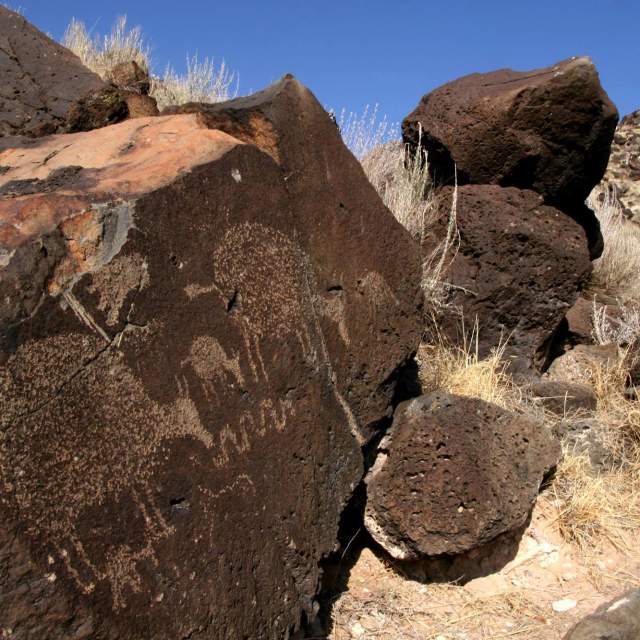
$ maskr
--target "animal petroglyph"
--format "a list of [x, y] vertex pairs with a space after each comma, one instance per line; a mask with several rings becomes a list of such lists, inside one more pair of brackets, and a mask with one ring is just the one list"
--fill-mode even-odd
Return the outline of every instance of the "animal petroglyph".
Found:
[[[85, 591], [92, 580], [110, 579], [114, 595], [114, 606], [121, 606], [121, 596], [115, 597], [127, 584], [135, 589], [137, 579], [135, 564], [143, 556], [151, 560], [153, 542], [171, 533], [147, 487], [165, 442], [177, 438], [193, 438], [207, 448], [213, 446], [213, 436], [203, 428], [196, 407], [182, 387], [171, 405], [159, 405], [147, 396], [143, 386], [124, 363], [121, 354], [115, 349], [106, 349], [91, 362], [70, 373], [70, 377], [57, 386], [65, 388], [65, 396], [55, 391], [49, 401], [34, 409], [14, 407], [18, 401], [27, 402], [18, 385], [10, 386], [15, 376], [10, 367], [22, 357], [19, 349], [14, 358], [10, 359], [0, 376], [9, 406], [13, 407], [14, 420], [4, 423], [0, 445], [0, 485], [2, 489], [2, 502], [13, 501], [29, 534], [42, 536], [58, 550], [70, 548], [76, 561], [75, 569], [71, 572]], [[128, 495], [139, 506], [146, 528], [144, 548], [135, 550], [125, 545], [110, 552], [117, 560], [99, 568], [91, 562], [75, 530], [76, 520], [85, 509], [102, 505], [109, 499], [123, 499]], [[59, 337], [46, 339], [40, 350], [46, 352], [49, 362], [65, 361], [66, 340]], [[69, 402], [68, 398], [81, 398], [91, 389], [91, 403]], [[34, 447], [33, 442], [48, 442], [48, 447]], [[69, 551], [64, 555], [59, 556], [71, 562]], [[40, 388], [46, 388], [46, 381], [41, 381]], [[115, 397], [120, 399], [116, 405], [111, 399]], [[88, 573], [91, 579], [80, 578]]]

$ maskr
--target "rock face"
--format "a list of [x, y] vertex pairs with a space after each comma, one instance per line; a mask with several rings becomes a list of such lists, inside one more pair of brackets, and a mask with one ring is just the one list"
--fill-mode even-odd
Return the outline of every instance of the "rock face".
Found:
[[545, 379], [541, 379], [530, 384], [529, 389], [535, 401], [551, 412], [561, 416], [583, 411], [594, 411], [597, 407], [597, 397], [593, 388], [588, 384]]
[[559, 444], [542, 425], [477, 399], [434, 393], [401, 404], [397, 409], [391, 431], [382, 441], [379, 456], [366, 478], [368, 497], [364, 521], [370, 533], [395, 559], [417, 560], [426, 556], [463, 553], [487, 543], [499, 535], [522, 526], [530, 513], [544, 475], [557, 463], [560, 453]]
[[[477, 318], [480, 355], [486, 356], [492, 347], [508, 339], [508, 353], [523, 358], [529, 364], [540, 366], [545, 362], [549, 340], [578, 295], [578, 291], [588, 278], [591, 268], [583, 228], [555, 208], [543, 204], [540, 196], [532, 191], [488, 185], [467, 185], [457, 189], [457, 228], [459, 233], [457, 252], [450, 252], [441, 280], [451, 285], [444, 314], [439, 323], [439, 330], [455, 342], [462, 342], [460, 316], [464, 315], [467, 333], [471, 331]], [[436, 249], [446, 235], [454, 188], [446, 187], [440, 191], [437, 223], [429, 230], [425, 245], [428, 254]]]
[[68, 112], [79, 100], [91, 92], [102, 90], [105, 85], [98, 76], [84, 67], [75, 55], [49, 38], [30, 24], [20, 15], [0, 5], [0, 71], [4, 82], [0, 91], [0, 135], [15, 135], [38, 136], [56, 131], [65, 123]]
[[603, 181], [604, 185], [613, 188], [626, 216], [635, 222], [640, 223], [640, 109], [623, 118], [615, 133], [608, 166]]
[[[310, 93], [289, 75], [282, 81], [253, 96], [216, 104], [190, 104], [168, 109], [162, 113], [197, 113], [201, 122], [257, 146], [277, 161], [285, 177], [287, 188], [295, 202], [295, 213], [301, 241], [315, 270], [318, 316], [340, 391], [352, 407], [364, 442], [374, 434], [379, 419], [389, 408], [395, 380], [394, 369], [415, 350], [420, 338], [416, 318], [422, 303], [417, 284], [420, 280], [419, 250], [399, 224], [372, 222], [388, 219], [389, 213], [365, 176], [359, 163], [343, 145], [338, 129]], [[413, 296], [413, 303], [407, 316], [401, 310]], [[365, 226], [367, 241], [360, 242]], [[378, 318], [371, 324], [362, 318]], [[345, 246], [344, 251], [336, 251], [336, 246]]]
[[598, 370], [614, 369], [619, 364], [619, 351], [617, 345], [613, 344], [601, 345], [590, 345], [580, 344], [554, 360], [548, 370], [547, 374], [551, 379], [555, 380], [589, 384], [593, 382], [593, 378]]
[[418, 106], [403, 122], [403, 136], [406, 142], [416, 145], [421, 135], [435, 179], [449, 183], [453, 180], [453, 167], [455, 163], [459, 184], [495, 184], [533, 190], [544, 196], [547, 202], [568, 211], [584, 202], [591, 190], [601, 179], [607, 166], [612, 138], [618, 119], [617, 110], [601, 86], [596, 69], [589, 58], [570, 58], [551, 67], [525, 72], [517, 72], [507, 69], [482, 74], [475, 73], [449, 83], [424, 96]]
[[320, 558], [333, 550], [341, 511], [362, 474], [361, 444], [389, 411], [395, 370], [416, 350], [420, 332], [418, 248], [378, 199], [321, 106], [306, 89], [290, 77], [266, 92], [219, 109], [221, 127], [205, 114], [138, 119], [90, 132], [48, 137], [0, 153], [0, 434], [0, 620], [16, 640], [88, 638], [280, 638], [296, 632], [303, 616], [314, 617]]
[[565, 640], [636, 640], [640, 635], [640, 590], [636, 589], [627, 593], [614, 601], [601, 606], [590, 616], [581, 621], [565, 636]]

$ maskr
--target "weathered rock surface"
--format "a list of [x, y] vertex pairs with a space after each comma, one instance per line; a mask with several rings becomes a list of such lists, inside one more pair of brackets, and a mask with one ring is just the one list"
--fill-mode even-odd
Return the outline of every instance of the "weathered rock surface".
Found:
[[619, 351], [617, 345], [613, 344], [603, 345], [592, 345], [580, 344], [554, 360], [547, 371], [549, 378], [556, 380], [571, 382], [590, 384], [593, 380], [598, 371], [615, 368], [619, 361]]
[[612, 146], [608, 166], [603, 181], [603, 186], [613, 188], [626, 216], [635, 222], [640, 223], [640, 109], [623, 118], [616, 130]]
[[607, 166], [611, 143], [618, 118], [617, 110], [601, 86], [596, 69], [587, 57], [569, 59], [547, 68], [518, 72], [507, 69], [482, 74], [475, 73], [453, 81], [424, 96], [418, 106], [402, 123], [404, 141], [416, 146], [421, 136], [435, 179], [448, 183], [452, 182], [454, 163], [457, 169], [458, 184], [495, 184], [533, 190], [543, 195], [547, 202], [568, 211], [583, 203], [592, 189], [601, 179]]
[[[395, 380], [394, 368], [415, 349], [420, 338], [416, 323], [417, 309], [421, 307], [419, 249], [400, 225], [388, 220], [389, 213], [365, 176], [361, 166], [343, 144], [338, 129], [312, 95], [291, 76], [286, 76], [282, 81], [253, 96], [216, 104], [189, 104], [168, 109], [162, 113], [196, 113], [203, 123], [257, 146], [276, 160], [284, 174], [288, 191], [295, 202], [297, 224], [300, 231], [300, 241], [309, 255], [317, 288], [316, 309], [340, 391], [352, 407], [364, 441], [372, 437], [380, 417], [389, 408]], [[402, 310], [413, 295], [414, 302], [407, 314]], [[336, 251], [336, 246], [344, 246], [344, 250]]]
[[[440, 331], [456, 343], [462, 341], [462, 315], [465, 329], [470, 334], [477, 319], [479, 332], [479, 352], [483, 356], [500, 343], [508, 340], [507, 353], [524, 358], [529, 365], [543, 366], [552, 336], [589, 276], [591, 269], [583, 228], [554, 208], [543, 204], [541, 196], [531, 191], [487, 185], [468, 185], [457, 189], [457, 226], [459, 238], [446, 260], [442, 280], [451, 285], [445, 310], [440, 322]], [[425, 246], [428, 253], [436, 249], [446, 235], [454, 188], [444, 187], [440, 193], [437, 223], [428, 230]]]
[[55, 132], [65, 124], [68, 112], [78, 101], [89, 93], [101, 91], [106, 86], [99, 76], [88, 70], [74, 54], [52, 40], [29, 23], [20, 15], [0, 5], [0, 70], [3, 80], [0, 92], [0, 135], [17, 135], [38, 136]]
[[597, 407], [597, 397], [593, 388], [588, 384], [559, 380], [541, 379], [530, 384], [529, 389], [535, 400], [541, 404], [549, 411], [561, 416], [581, 411], [594, 411]]
[[628, 592], [619, 598], [598, 608], [594, 613], [580, 622], [565, 636], [565, 640], [637, 640], [640, 636], [640, 590], [636, 589]]
[[242, 109], [228, 108], [225, 122], [236, 138], [196, 114], [133, 120], [96, 131], [24, 141], [0, 154], [0, 437], [0, 620], [16, 640], [88, 638], [280, 638], [299, 628], [302, 612], [313, 618], [321, 558], [333, 549], [341, 510], [362, 474], [361, 443], [368, 429], [389, 412], [394, 370], [415, 351], [420, 333], [418, 248], [378, 199], [320, 105], [307, 90], [290, 77], [269, 91], [246, 100], [258, 112], [246, 118]]
[[141, 95], [148, 95], [151, 83], [149, 74], [146, 70], [142, 68], [134, 61], [120, 63], [113, 67], [106, 75], [106, 80], [121, 89], [137, 93]]
[[366, 478], [367, 496], [365, 523], [370, 533], [395, 559], [416, 560], [426, 556], [463, 553], [487, 543], [501, 534], [516, 529], [524, 524], [532, 508], [544, 475], [557, 463], [560, 453], [559, 444], [543, 426], [536, 422], [477, 399], [435, 393], [400, 404], [396, 412], [391, 430], [381, 443], [379, 456]]

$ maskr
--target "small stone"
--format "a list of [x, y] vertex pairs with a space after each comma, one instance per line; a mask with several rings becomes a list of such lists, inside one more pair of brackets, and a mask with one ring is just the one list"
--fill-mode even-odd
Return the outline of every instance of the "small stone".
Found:
[[552, 607], [554, 611], [558, 613], [562, 613], [570, 610], [576, 607], [577, 603], [575, 600], [569, 599], [565, 599], [557, 601], [552, 603]]

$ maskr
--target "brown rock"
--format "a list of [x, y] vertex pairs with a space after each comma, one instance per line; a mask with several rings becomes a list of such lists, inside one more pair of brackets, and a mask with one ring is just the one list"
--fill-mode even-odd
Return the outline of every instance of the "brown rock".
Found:
[[[464, 329], [470, 334], [477, 320], [479, 331], [479, 353], [486, 357], [492, 348], [507, 340], [507, 354], [522, 357], [528, 365], [543, 366], [551, 337], [576, 298], [578, 290], [587, 280], [591, 269], [583, 231], [575, 222], [554, 208], [542, 204], [542, 198], [534, 192], [490, 185], [481, 186], [469, 185], [457, 189], [457, 225], [459, 240], [456, 252], [449, 255], [441, 280], [452, 285], [439, 329], [454, 342], [463, 341], [461, 315], [464, 320]], [[425, 246], [428, 253], [435, 249], [446, 235], [453, 189], [445, 186], [441, 191], [437, 223], [429, 230]]]
[[412, 145], [423, 144], [427, 151], [432, 174], [436, 182], [452, 184], [456, 167], [458, 184], [495, 184], [533, 190], [543, 195], [546, 203], [558, 207], [585, 228], [592, 258], [597, 258], [602, 252], [602, 238], [596, 216], [584, 203], [592, 188], [601, 180], [607, 166], [612, 138], [618, 119], [617, 110], [601, 87], [596, 69], [589, 58], [570, 58], [551, 67], [519, 73], [508, 69], [483, 74], [475, 73], [449, 83], [424, 96], [418, 106], [403, 122], [403, 139]]
[[[360, 164], [343, 145], [338, 129], [310, 92], [289, 75], [266, 90], [249, 97], [216, 104], [191, 104], [165, 109], [163, 113], [196, 113], [207, 126], [220, 129], [244, 141], [254, 144], [277, 160], [284, 173], [288, 190], [295, 202], [301, 241], [309, 253], [317, 289], [316, 310], [340, 390], [353, 408], [363, 439], [368, 440], [375, 432], [378, 420], [389, 409], [397, 365], [416, 349], [420, 332], [415, 322], [421, 306], [419, 248], [401, 226], [390, 219], [388, 211], [365, 176]], [[353, 238], [344, 253], [335, 252], [341, 238]], [[390, 311], [406, 305], [412, 297], [414, 302], [406, 316]], [[362, 322], [363, 317], [372, 318], [370, 323]]]
[[496, 184], [534, 190], [543, 195], [550, 204], [570, 206], [583, 203], [591, 190], [601, 179], [605, 171], [618, 115], [617, 110], [601, 86], [596, 69], [587, 57], [569, 59], [547, 68], [518, 72], [507, 69], [482, 74], [475, 73], [449, 83], [424, 96], [418, 106], [403, 122], [403, 136], [406, 142], [416, 145], [422, 129], [422, 143], [426, 146], [432, 169], [438, 180], [452, 181], [455, 162], [459, 184]]
[[67, 116], [65, 131], [70, 133], [88, 131], [99, 128], [125, 120], [129, 115], [128, 105], [121, 92], [116, 87], [108, 86], [79, 99], [71, 108]]
[[142, 95], [133, 92], [121, 91], [121, 95], [126, 103], [128, 111], [128, 118], [134, 118], [156, 116], [160, 114], [157, 106], [156, 100], [150, 96]]
[[598, 370], [604, 370], [616, 367], [619, 362], [619, 350], [617, 345], [613, 344], [606, 345], [578, 345], [553, 361], [546, 374], [552, 379], [570, 382], [585, 383], [591, 383]]
[[535, 400], [549, 411], [561, 416], [581, 411], [594, 411], [597, 407], [597, 397], [592, 386], [582, 383], [543, 379], [530, 384], [529, 389]]
[[[380, 203], [337, 136], [327, 138], [320, 107], [307, 90], [290, 78], [286, 84], [298, 99], [289, 106], [287, 135], [305, 144], [296, 151], [280, 141], [275, 125], [270, 130], [274, 156], [219, 130], [207, 129], [196, 115], [138, 119], [90, 132], [51, 137], [0, 153], [0, 183], [0, 335], [0, 620], [11, 620], [15, 640], [85, 638], [285, 638], [315, 613], [321, 558], [333, 550], [341, 511], [362, 474], [360, 419], [376, 422], [386, 414], [393, 390], [392, 373], [415, 349], [421, 325], [417, 309], [419, 256], [412, 240]], [[303, 172], [296, 176], [275, 160], [286, 158]], [[327, 158], [320, 177], [312, 154]], [[340, 177], [331, 184], [326, 167]], [[350, 193], [339, 193], [343, 179]]]
[[20, 15], [0, 5], [0, 70], [3, 80], [0, 92], [0, 135], [24, 135], [34, 137], [54, 132], [64, 126], [68, 112], [77, 101], [91, 92], [98, 92], [105, 87], [104, 82], [95, 74], [83, 66], [77, 56], [55, 42], [31, 25]]
[[637, 640], [640, 636], [640, 589], [630, 591], [616, 599], [599, 607], [593, 614], [587, 617], [575, 626], [564, 636], [565, 640]]
[[119, 63], [106, 74], [106, 80], [121, 89], [142, 95], [148, 95], [150, 88], [150, 79], [148, 71], [142, 68], [134, 61]]
[[382, 441], [378, 458], [367, 476], [367, 499], [365, 523], [370, 533], [395, 559], [416, 560], [426, 556], [463, 553], [487, 543], [499, 535], [518, 528], [524, 524], [532, 508], [544, 475], [557, 463], [560, 453], [559, 444], [541, 424], [477, 399], [434, 393], [401, 404], [396, 411], [391, 431]]

